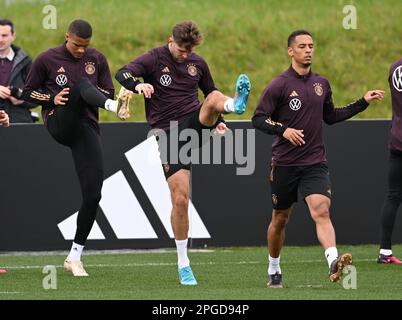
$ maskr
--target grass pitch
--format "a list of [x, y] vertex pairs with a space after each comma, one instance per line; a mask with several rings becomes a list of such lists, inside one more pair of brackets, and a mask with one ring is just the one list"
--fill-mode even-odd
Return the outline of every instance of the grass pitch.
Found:
[[[284, 247], [281, 265], [284, 278], [285, 289], [266, 289], [267, 255], [265, 247], [218, 248], [191, 251], [190, 256], [192, 267], [199, 284], [194, 287], [184, 287], [179, 284], [177, 274], [176, 255], [175, 250], [157, 251], [123, 254], [88, 254], [82, 257], [90, 276], [86, 278], [76, 278], [63, 270], [62, 265], [65, 255], [14, 256], [6, 255], [0, 256], [0, 265], [7, 268], [8, 273], [0, 276], [0, 300], [9, 299], [97, 299], [180, 300], [225, 300], [230, 299], [243, 300], [307, 299], [315, 300], [402, 299], [402, 266], [394, 265], [378, 265], [375, 260], [378, 253], [378, 246], [374, 245], [339, 247], [340, 252], [352, 251], [357, 274], [356, 289], [344, 289], [341, 283], [330, 283], [327, 275], [328, 269], [321, 247]], [[50, 275], [42, 272], [45, 265], [52, 265], [56, 267], [57, 289], [43, 289], [44, 278]], [[395, 255], [402, 255], [402, 244], [393, 247]]]

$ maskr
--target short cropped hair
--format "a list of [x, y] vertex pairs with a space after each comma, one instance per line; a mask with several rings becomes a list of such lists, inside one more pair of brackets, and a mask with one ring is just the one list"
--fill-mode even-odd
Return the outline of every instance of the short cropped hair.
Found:
[[311, 37], [312, 37], [311, 33], [305, 30], [304, 30], [300, 29], [302, 30], [297, 30], [291, 33], [288, 38], [288, 47], [290, 47], [293, 43], [294, 42], [296, 37], [300, 35], [307, 35]]
[[198, 45], [202, 42], [203, 38], [201, 32], [200, 32], [196, 23], [190, 20], [189, 21], [185, 21], [181, 23], [177, 24], [173, 27], [172, 34], [174, 40], [178, 45], [186, 48], [190, 48]]
[[11, 30], [11, 32], [13, 35], [15, 31], [13, 22], [11, 20], [5, 19], [0, 18], [0, 25], [3, 26], [10, 26]]
[[74, 34], [75, 35], [83, 39], [88, 39], [92, 37], [92, 28], [90, 24], [86, 21], [82, 20], [75, 20], [73, 21], [72, 21], [68, 29], [68, 33]]

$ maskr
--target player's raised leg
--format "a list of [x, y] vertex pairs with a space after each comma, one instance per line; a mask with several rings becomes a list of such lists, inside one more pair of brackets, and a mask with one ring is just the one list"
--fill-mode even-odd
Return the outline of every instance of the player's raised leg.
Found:
[[240, 115], [244, 113], [246, 109], [251, 88], [251, 83], [247, 75], [241, 73], [238, 77], [235, 88], [235, 94], [233, 98], [226, 96], [217, 90], [211, 92], [206, 98], [204, 102], [201, 107], [200, 116], [200, 121], [203, 125], [208, 126], [213, 126], [217, 123], [218, 118], [221, 114], [230, 113], [235, 113]]

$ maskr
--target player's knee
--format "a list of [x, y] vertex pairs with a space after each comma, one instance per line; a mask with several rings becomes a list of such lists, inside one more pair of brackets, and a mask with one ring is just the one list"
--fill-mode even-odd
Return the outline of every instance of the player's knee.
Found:
[[172, 198], [172, 204], [175, 209], [188, 209], [189, 197], [184, 194], [177, 194], [179, 195], [174, 195]]
[[82, 92], [81, 90], [85, 90], [94, 85], [92, 85], [92, 84], [87, 77], [84, 76], [79, 79], [73, 87], [72, 90], [79, 90], [77, 91]]
[[210, 92], [207, 97], [206, 99], [213, 101], [220, 98], [222, 95], [222, 93], [217, 90], [213, 90], [215, 91]]
[[216, 90], [209, 93], [204, 102], [203, 105], [204, 106], [208, 108], [214, 109], [219, 102], [219, 100], [224, 96], [217, 90]]
[[273, 224], [276, 229], [283, 229], [285, 228], [288, 221], [289, 220], [281, 219], [280, 219], [275, 221], [274, 220]]
[[89, 77], [84, 76], [82, 77], [77, 81], [76, 85], [85, 84], [90, 83], [89, 79], [87, 78]]
[[101, 193], [91, 193], [93, 194], [89, 194], [85, 196], [84, 195], [83, 202], [88, 206], [97, 206], [99, 203], [101, 199]]
[[312, 213], [313, 218], [315, 221], [320, 220], [328, 220], [330, 216], [329, 208], [324, 206], [318, 208], [314, 210], [313, 211], [313, 215]]
[[285, 228], [285, 227], [289, 220], [289, 215], [285, 214], [276, 214], [278, 215], [274, 215], [271, 222], [275, 228], [279, 228], [281, 229]]

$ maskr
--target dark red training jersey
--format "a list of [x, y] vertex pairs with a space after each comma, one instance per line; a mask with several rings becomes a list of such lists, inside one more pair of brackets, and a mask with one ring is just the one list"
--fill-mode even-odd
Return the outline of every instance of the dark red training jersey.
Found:
[[[72, 88], [76, 82], [83, 77], [87, 77], [91, 83], [99, 88], [103, 93], [109, 97], [113, 97], [114, 92], [114, 88], [108, 64], [104, 55], [95, 49], [89, 47], [83, 56], [78, 59], [73, 57], [64, 44], [59, 47], [50, 49], [39, 55], [33, 64], [28, 75], [24, 91], [24, 95], [32, 102], [42, 105], [42, 115], [46, 123], [48, 112], [55, 107], [53, 102], [54, 96], [58, 94], [63, 88]], [[98, 107], [86, 107], [86, 117], [93, 122], [98, 122], [99, 116]]]
[[391, 150], [402, 152], [402, 58], [391, 65], [389, 76], [389, 84], [391, 93], [392, 105], [392, 125], [390, 135], [389, 146]]
[[191, 113], [200, 108], [200, 102], [198, 98], [199, 87], [205, 96], [216, 89], [215, 85], [207, 64], [203, 58], [193, 52], [187, 59], [182, 62], [178, 62], [174, 60], [169, 50], [168, 45], [153, 49], [147, 53], [140, 56], [121, 69], [129, 74], [137, 78], [143, 77], [145, 83], [153, 84], [154, 89], [154, 93], [150, 99], [145, 98], [146, 116], [149, 124], [154, 128], [168, 129], [171, 121], [178, 121], [179, 123]]
[[[255, 127], [267, 133], [279, 135], [274, 139], [272, 146], [272, 159], [274, 164], [284, 166], [299, 166], [316, 164], [326, 162], [326, 155], [323, 137], [323, 120], [329, 124], [345, 120], [364, 110], [369, 105], [363, 98], [343, 108], [335, 108], [333, 103], [331, 87], [327, 79], [311, 71], [306, 75], [300, 75], [291, 67], [272, 81], [264, 91], [257, 106], [253, 121]], [[282, 136], [286, 127], [303, 130], [305, 145], [295, 146]]]

